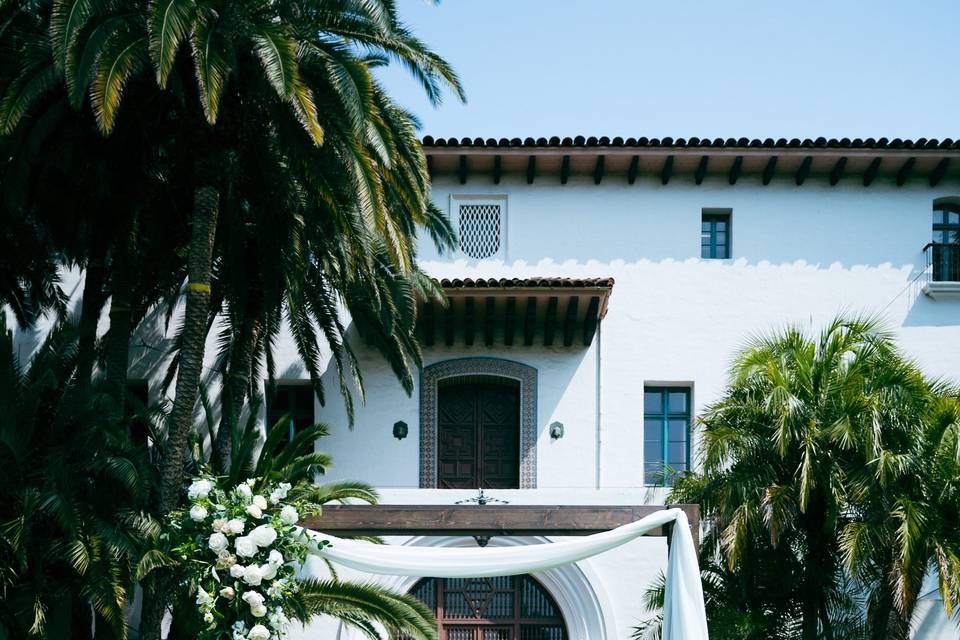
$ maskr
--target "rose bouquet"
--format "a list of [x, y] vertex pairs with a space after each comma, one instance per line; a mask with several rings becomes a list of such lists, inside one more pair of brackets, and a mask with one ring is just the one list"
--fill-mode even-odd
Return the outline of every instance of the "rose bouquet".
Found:
[[307, 557], [306, 536], [295, 526], [304, 512], [319, 510], [315, 505], [288, 502], [289, 483], [270, 485], [261, 481], [250, 480], [228, 489], [221, 488], [213, 477], [201, 477], [194, 480], [188, 490], [188, 506], [171, 515], [171, 539], [173, 551], [185, 568], [187, 587], [195, 596], [197, 612], [204, 628], [198, 640], [282, 640], [295, 606], [298, 583], [296, 579], [297, 568]]

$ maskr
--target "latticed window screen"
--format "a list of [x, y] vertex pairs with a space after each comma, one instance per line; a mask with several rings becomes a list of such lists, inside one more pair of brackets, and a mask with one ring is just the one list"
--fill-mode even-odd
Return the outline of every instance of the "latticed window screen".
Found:
[[439, 636], [441, 640], [568, 640], [562, 616], [554, 600], [537, 581], [529, 576], [471, 579], [426, 579], [416, 584], [411, 593], [436, 613], [439, 624]]
[[461, 251], [468, 256], [475, 259], [484, 259], [494, 256], [500, 251], [501, 245], [502, 221], [502, 209], [500, 204], [484, 203], [480, 204], [460, 204], [459, 209], [459, 234]]

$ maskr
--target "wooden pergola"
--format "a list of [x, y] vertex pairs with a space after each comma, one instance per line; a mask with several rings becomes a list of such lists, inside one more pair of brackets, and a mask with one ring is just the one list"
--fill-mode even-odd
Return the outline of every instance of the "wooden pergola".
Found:
[[[695, 545], [699, 545], [699, 504], [623, 506], [533, 505], [480, 505], [325, 505], [321, 516], [303, 519], [302, 526], [336, 536], [470, 536], [480, 538], [500, 536], [583, 536], [611, 530], [668, 508], [680, 508], [687, 516]], [[670, 525], [648, 531], [647, 536], [666, 536], [669, 543]]]

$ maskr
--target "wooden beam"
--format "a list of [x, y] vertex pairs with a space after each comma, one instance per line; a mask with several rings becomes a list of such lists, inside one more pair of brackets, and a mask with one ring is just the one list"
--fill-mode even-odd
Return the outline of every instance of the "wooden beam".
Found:
[[777, 156], [771, 156], [767, 162], [762, 174], [762, 184], [765, 186], [770, 183], [774, 175], [777, 164], [778, 158]]
[[428, 155], [426, 159], [427, 161], [428, 174], [432, 180], [434, 178], [433, 157], [432, 155]]
[[494, 156], [493, 173], [493, 180], [494, 184], [499, 184], [501, 180], [502, 174], [502, 156], [498, 155]]
[[460, 184], [466, 184], [468, 175], [467, 155], [460, 155], [458, 165], [458, 172]]
[[487, 296], [485, 300], [485, 308], [484, 333], [485, 345], [489, 347], [493, 346], [494, 340], [494, 329], [496, 300], [494, 296]]
[[729, 172], [728, 181], [730, 185], [735, 185], [741, 174], [743, 161], [743, 156], [736, 156], [732, 164]]
[[549, 347], [553, 345], [555, 329], [556, 329], [558, 310], [558, 297], [552, 295], [548, 300], [544, 328], [544, 346]]
[[570, 347], [573, 342], [575, 332], [577, 315], [579, 300], [579, 296], [574, 295], [569, 298], [564, 321], [563, 336], [563, 343], [565, 347]]
[[835, 186], [843, 176], [847, 161], [847, 157], [840, 157], [837, 161], [831, 171], [829, 177], [829, 182], [831, 186]]
[[[632, 506], [610, 505], [482, 505], [353, 505], [325, 505], [322, 515], [305, 518], [299, 524], [303, 527], [338, 536], [470, 536], [477, 535], [500, 536], [583, 536], [610, 530], [636, 521], [669, 508], [680, 508], [686, 515], [696, 542], [699, 536], [699, 505], [640, 505]], [[665, 536], [664, 527], [648, 531], [647, 536]]]
[[931, 187], [936, 187], [938, 183], [942, 180], [946, 172], [950, 162], [950, 158], [944, 158], [934, 168], [929, 177], [929, 183]]
[[504, 346], [513, 346], [516, 318], [516, 313], [517, 301], [516, 297], [509, 297], [506, 301], [504, 332]]
[[464, 298], [464, 344], [471, 347], [474, 343], [475, 319], [475, 298], [471, 297]]
[[631, 158], [628, 170], [628, 184], [634, 184], [638, 175], [639, 167], [639, 155], [635, 155]]
[[584, 346], [589, 346], [596, 332], [599, 321], [599, 312], [600, 296], [592, 296], [589, 302], [584, 322], [583, 337], [583, 342]]
[[916, 161], [916, 157], [910, 157], [903, 164], [897, 174], [896, 179], [896, 183], [898, 187], [902, 186], [909, 180]]
[[661, 181], [663, 185], [667, 185], [671, 177], [673, 172], [674, 157], [675, 156], [671, 155], [666, 158], [662, 169], [660, 175]]
[[866, 187], [870, 186], [877, 176], [881, 161], [881, 157], [875, 157], [864, 172], [863, 181], [863, 185]]
[[598, 155], [596, 161], [594, 172], [594, 180], [595, 184], [599, 185], [602, 181], [605, 171], [605, 155]]
[[422, 324], [424, 335], [424, 342], [426, 346], [431, 347], [435, 345], [435, 304], [433, 300], [429, 300], [424, 304]]
[[525, 314], [524, 337], [524, 346], [532, 346], [536, 328], [536, 317], [537, 299], [531, 295], [527, 300]]
[[536, 173], [536, 155], [530, 155], [528, 159], [526, 173], [527, 184], [533, 184]]
[[453, 346], [455, 338], [455, 301], [448, 298], [446, 311], [444, 321], [444, 339], [446, 346]]
[[795, 181], [798, 186], [801, 186], [809, 175], [812, 162], [812, 156], [806, 156], [797, 171], [795, 177]]
[[700, 185], [703, 181], [705, 177], [708, 166], [709, 156], [705, 155], [701, 157], [694, 175], [696, 185]]
[[568, 181], [570, 172], [570, 155], [564, 155], [561, 162], [561, 169], [560, 176], [561, 184], [565, 185]]

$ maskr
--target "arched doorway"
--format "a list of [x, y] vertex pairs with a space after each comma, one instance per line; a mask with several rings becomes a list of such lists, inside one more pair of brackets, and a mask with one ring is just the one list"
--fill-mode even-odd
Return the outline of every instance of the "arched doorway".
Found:
[[434, 611], [438, 619], [440, 640], [568, 640], [567, 628], [559, 608], [553, 598], [534, 577], [526, 575], [490, 578], [448, 579], [426, 578], [415, 584], [410, 592]]

